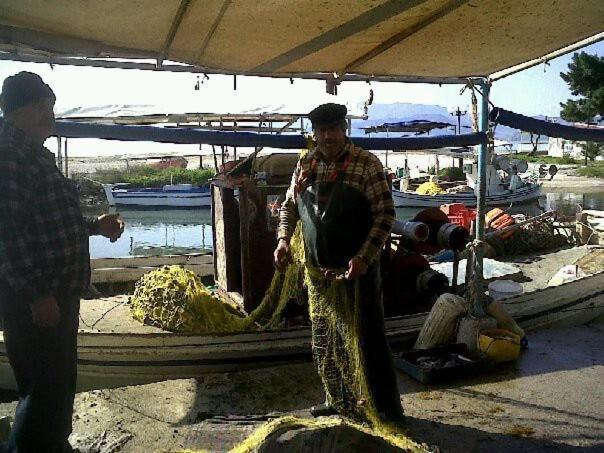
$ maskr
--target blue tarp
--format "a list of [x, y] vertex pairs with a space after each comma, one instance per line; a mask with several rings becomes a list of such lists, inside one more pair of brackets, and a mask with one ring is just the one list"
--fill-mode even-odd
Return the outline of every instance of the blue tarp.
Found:
[[[69, 121], [57, 121], [56, 126], [57, 135], [69, 138], [91, 138], [110, 139], [126, 141], [147, 141], [182, 144], [196, 144], [219, 145], [243, 147], [265, 147], [285, 149], [302, 149], [306, 147], [306, 138], [301, 135], [281, 135], [245, 132], [226, 132], [199, 130], [188, 128], [167, 128], [147, 126], [104, 125], [100, 124], [80, 123]], [[478, 145], [487, 142], [487, 136], [483, 133], [431, 137], [370, 138], [354, 136], [353, 140], [356, 145], [369, 150], [414, 150]]]
[[536, 119], [512, 112], [499, 108], [494, 108], [490, 113], [490, 120], [493, 122], [531, 133], [552, 137], [556, 137], [576, 141], [587, 141], [604, 142], [604, 128], [593, 128], [569, 126]]

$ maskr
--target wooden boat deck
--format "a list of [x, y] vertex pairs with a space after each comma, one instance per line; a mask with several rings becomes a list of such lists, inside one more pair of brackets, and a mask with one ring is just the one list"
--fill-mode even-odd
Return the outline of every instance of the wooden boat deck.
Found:
[[[510, 271], [509, 275], [498, 275], [494, 278], [508, 278], [521, 282], [526, 292], [533, 291], [547, 287], [547, 283], [562, 265], [578, 262], [586, 268], [586, 272], [592, 273], [598, 269], [604, 269], [604, 250], [592, 250], [586, 246], [561, 250], [551, 254], [528, 258], [533, 260], [528, 263], [514, 263], [520, 271]], [[132, 318], [128, 301], [129, 295], [116, 296], [82, 300], [80, 314], [80, 331], [93, 332], [122, 333], [144, 333], [155, 334], [168, 332], [159, 328], [145, 325]]]
[[80, 331], [93, 332], [124, 333], [148, 333], [150, 334], [167, 332], [159, 328], [145, 325], [134, 319], [131, 314], [127, 295], [119, 295], [110, 297], [82, 300], [80, 312]]

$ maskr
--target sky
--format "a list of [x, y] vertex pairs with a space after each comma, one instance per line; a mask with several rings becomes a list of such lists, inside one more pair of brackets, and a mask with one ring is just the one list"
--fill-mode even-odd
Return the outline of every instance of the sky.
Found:
[[[301, 80], [277, 79], [237, 76], [237, 90], [233, 90], [233, 76], [212, 75], [201, 86], [199, 91], [194, 90], [198, 75], [192, 74], [113, 69], [75, 67], [43, 64], [0, 61], [0, 80], [23, 70], [38, 73], [55, 91], [57, 102], [55, 110], [59, 113], [77, 107], [90, 107], [117, 104], [151, 105], [165, 112], [203, 112], [234, 113], [259, 108], [268, 110], [276, 108], [289, 113], [303, 113], [326, 100], [325, 83], [321, 81]], [[565, 82], [560, 78], [559, 73], [566, 70], [573, 54], [569, 54], [495, 82], [491, 90], [491, 101], [497, 106], [530, 116], [538, 115], [559, 116], [560, 103], [572, 97]], [[396, 102], [441, 105], [452, 111], [458, 106], [466, 111], [470, 103], [469, 94], [460, 95], [461, 85], [404, 84], [388, 82], [345, 82], [340, 85], [337, 100], [350, 106], [361, 106], [368, 97], [370, 88], [374, 93], [374, 103], [392, 103]], [[173, 145], [138, 143], [127, 144], [95, 140], [70, 140], [70, 155], [117, 154], [143, 152], [168, 152], [167, 147], [183, 152], [195, 152], [197, 145]], [[604, 56], [604, 41], [581, 49], [587, 53]], [[49, 149], [56, 148], [55, 141], [49, 143]]]

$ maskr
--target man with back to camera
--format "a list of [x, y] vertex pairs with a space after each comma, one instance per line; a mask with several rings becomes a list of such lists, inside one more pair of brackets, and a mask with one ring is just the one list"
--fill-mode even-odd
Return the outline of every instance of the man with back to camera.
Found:
[[124, 231], [124, 224], [117, 214], [104, 215], [93, 219], [84, 218], [80, 208], [78, 191], [74, 183], [63, 176], [56, 166], [53, 154], [42, 145], [55, 130], [54, 106], [55, 96], [51, 88], [35, 73], [21, 72], [4, 80], [0, 101], [3, 117], [0, 121], [0, 239], [0, 303], [4, 320], [4, 339], [6, 351], [17, 382], [19, 399], [9, 440], [2, 447], [6, 452], [72, 452], [68, 439], [71, 430], [73, 403], [76, 386], [77, 335], [80, 295], [89, 286], [90, 272], [89, 235], [102, 235], [115, 242]]
[[[281, 208], [277, 247], [274, 253], [275, 267], [283, 270], [291, 259], [290, 242], [296, 222], [300, 220], [306, 258], [309, 294], [318, 295], [317, 300], [329, 312], [329, 305], [335, 302], [329, 295], [330, 289], [344, 281], [343, 294], [347, 294], [347, 301], [355, 305], [360, 318], [358, 337], [342, 356], [345, 364], [336, 357], [331, 357], [333, 344], [347, 342], [346, 333], [350, 326], [341, 327], [340, 321], [311, 311], [313, 354], [326, 391], [326, 404], [312, 408], [313, 415], [327, 415], [335, 412], [363, 419], [367, 417], [368, 411], [362, 408], [365, 396], [370, 398], [381, 421], [403, 422], [403, 415], [391, 355], [385, 336], [379, 261], [381, 252], [395, 219], [393, 200], [381, 163], [376, 156], [354, 145], [346, 135], [346, 106], [331, 103], [319, 106], [309, 113], [317, 146], [298, 161], [286, 198]], [[368, 394], [359, 394], [350, 383], [355, 381], [354, 358], [360, 356]]]

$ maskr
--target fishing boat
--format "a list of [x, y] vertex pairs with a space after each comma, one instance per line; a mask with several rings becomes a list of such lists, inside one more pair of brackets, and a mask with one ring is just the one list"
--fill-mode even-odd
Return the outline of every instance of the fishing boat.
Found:
[[[534, 182], [529, 179], [522, 179], [518, 174], [526, 171], [527, 167], [526, 161], [510, 160], [502, 156], [497, 156], [491, 164], [487, 165], [486, 192], [486, 206], [508, 205], [512, 203], [521, 203], [536, 199], [541, 195], [541, 183]], [[478, 164], [464, 165], [464, 171], [466, 175], [466, 187], [460, 191], [453, 191], [431, 195], [427, 194], [420, 194], [409, 188], [405, 189], [393, 187], [393, 198], [395, 207], [438, 207], [444, 204], [462, 203], [469, 207], [477, 207], [478, 177]]]
[[158, 208], [209, 208], [211, 204], [211, 197], [209, 187], [199, 186], [195, 186], [191, 184], [173, 184], [165, 185], [160, 188], [140, 188], [132, 187], [128, 184], [104, 184], [103, 186], [109, 206], [120, 206]]
[[[167, 332], [120, 332], [100, 331], [88, 328], [81, 330], [78, 336], [78, 387], [80, 391], [147, 383], [170, 379], [189, 378], [209, 373], [222, 372], [282, 364], [309, 359], [311, 354], [311, 333], [309, 327], [295, 327], [285, 329], [236, 333], [218, 333], [203, 335], [178, 334]], [[504, 300], [503, 305], [525, 331], [546, 327], [580, 325], [604, 314], [604, 271], [561, 285], [538, 290]], [[386, 319], [386, 332], [392, 348], [413, 343], [427, 316], [427, 312]], [[6, 352], [2, 334], [0, 334], [0, 388], [16, 389]]]
[[[477, 197], [474, 191], [466, 191], [453, 194], [442, 194], [432, 195], [418, 194], [413, 191], [402, 191], [397, 189], [393, 189], [393, 197], [394, 203], [396, 208], [407, 207], [439, 207], [444, 204], [461, 203], [469, 207], [477, 207]], [[522, 203], [539, 198], [541, 194], [541, 184], [528, 183], [515, 191], [505, 190], [495, 192], [491, 190], [487, 192], [486, 201], [486, 206], [497, 206], [515, 203]]]

